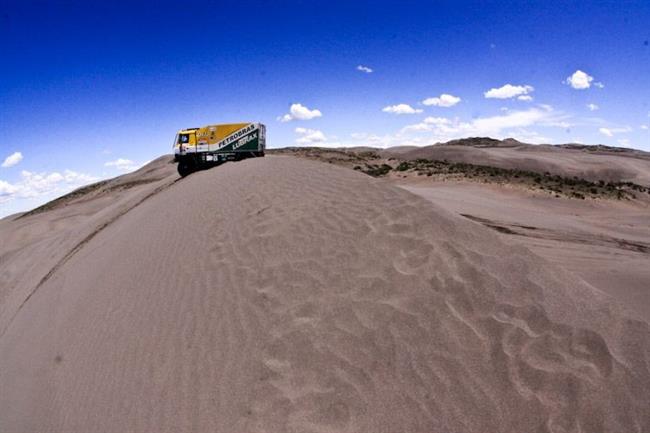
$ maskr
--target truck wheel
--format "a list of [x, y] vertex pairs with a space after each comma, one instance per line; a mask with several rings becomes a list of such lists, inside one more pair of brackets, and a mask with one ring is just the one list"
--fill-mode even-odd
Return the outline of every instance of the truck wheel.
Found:
[[177, 169], [180, 176], [184, 177], [194, 172], [196, 169], [194, 161], [189, 159], [185, 159], [180, 161], [179, 161]]

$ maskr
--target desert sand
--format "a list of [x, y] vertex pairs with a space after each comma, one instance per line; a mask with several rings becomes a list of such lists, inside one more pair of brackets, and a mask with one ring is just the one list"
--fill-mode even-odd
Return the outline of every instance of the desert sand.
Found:
[[161, 158], [125, 180], [119, 178], [38, 213], [0, 221], [0, 432], [487, 432], [650, 432], [650, 326], [616, 297], [481, 223], [458, 214], [461, 206], [445, 208], [392, 183], [341, 167], [292, 157], [272, 156], [223, 165], [179, 180], [168, 158]]
[[[582, 278], [596, 288], [611, 295], [643, 320], [650, 321], [650, 192], [642, 180], [650, 171], [650, 153], [632, 149], [574, 145], [529, 145], [510, 139], [468, 138], [423, 148], [409, 147], [389, 148], [384, 150], [369, 148], [332, 149], [304, 148], [281, 149], [276, 152], [339, 165], [391, 181], [453, 213], [496, 231], [506, 241], [522, 245], [564, 269]], [[602, 188], [609, 181], [623, 183]], [[637, 171], [624, 169], [623, 162], [629, 167], [638, 167]], [[632, 186], [630, 178], [642, 183]], [[564, 179], [549, 174], [550, 170]], [[445, 158], [449, 163], [439, 164]], [[492, 170], [496, 165], [504, 168]], [[473, 162], [480, 165], [467, 166]]]
[[650, 212], [650, 200], [640, 193], [637, 200], [581, 200], [560, 198], [509, 187], [462, 182], [418, 182], [409, 181], [401, 183], [404, 188], [429, 200], [439, 206], [498, 232], [504, 240], [526, 246], [530, 250], [558, 266], [580, 277], [596, 288], [610, 295], [638, 314], [639, 318], [650, 322]]
[[570, 177], [575, 176], [591, 180], [620, 181], [632, 182], [650, 187], [650, 153], [632, 149], [597, 146], [587, 146], [574, 144], [564, 145], [533, 145], [519, 142], [513, 139], [499, 140], [487, 138], [469, 138], [423, 147], [388, 148], [383, 154], [408, 159], [424, 158], [485, 165], [503, 168], [535, 171], [541, 173], [548, 172]]

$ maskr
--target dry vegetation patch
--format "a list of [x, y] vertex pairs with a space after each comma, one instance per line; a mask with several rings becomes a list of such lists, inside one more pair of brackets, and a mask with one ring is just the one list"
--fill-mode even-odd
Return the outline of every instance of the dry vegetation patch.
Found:
[[544, 172], [501, 168], [492, 166], [442, 160], [419, 159], [415, 160], [401, 160], [395, 157], [385, 158], [378, 150], [360, 149], [332, 149], [312, 148], [288, 148], [273, 150], [269, 153], [280, 154], [287, 154], [348, 167], [374, 177], [409, 178], [425, 176], [433, 181], [458, 180], [517, 186], [555, 196], [578, 199], [599, 198], [622, 200], [637, 198], [636, 194], [650, 194], [650, 188], [630, 182], [592, 181], [577, 177], [567, 177]]

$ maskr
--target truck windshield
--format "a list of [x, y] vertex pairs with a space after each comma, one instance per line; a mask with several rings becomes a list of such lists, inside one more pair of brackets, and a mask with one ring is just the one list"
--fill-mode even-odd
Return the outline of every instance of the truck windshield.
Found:
[[187, 144], [189, 141], [189, 134], [179, 134], [178, 137], [178, 143], [181, 144]]

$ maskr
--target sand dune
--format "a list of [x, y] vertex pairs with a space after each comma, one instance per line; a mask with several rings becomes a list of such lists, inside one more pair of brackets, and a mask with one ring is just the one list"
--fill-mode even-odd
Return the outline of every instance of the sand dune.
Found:
[[650, 326], [632, 318], [612, 298], [520, 246], [507, 244], [494, 231], [447, 211], [393, 185], [344, 168], [288, 157], [265, 157], [226, 165], [178, 180], [160, 160], [155, 181], [74, 201], [44, 213], [2, 223], [0, 330], [0, 432], [182, 432], [557, 432], [650, 431]]
[[94, 184], [62, 197], [30, 212], [5, 218], [0, 221], [0, 314], [0, 336], [22, 304], [48, 275], [50, 271], [59, 267], [71, 253], [75, 251], [105, 226], [159, 190], [176, 181], [178, 177], [171, 157], [166, 156], [157, 159], [136, 172]]
[[404, 159], [415, 159], [419, 158], [445, 160], [492, 166], [509, 169], [516, 169], [550, 173], [570, 177], [575, 176], [591, 180], [602, 180], [618, 182], [632, 182], [646, 186], [650, 185], [650, 154], [638, 150], [610, 148], [599, 146], [563, 145], [561, 146], [524, 144], [512, 139], [500, 140], [475, 138], [458, 140], [444, 144], [422, 147], [388, 148], [383, 154]]
[[645, 195], [639, 194], [636, 200], [615, 200], [605, 199], [587, 200], [565, 199], [504, 186], [463, 182], [421, 182], [409, 181], [401, 185], [407, 189], [450, 211], [498, 232], [505, 240], [524, 245], [535, 253], [582, 278], [596, 288], [609, 294], [637, 313], [641, 319], [650, 322], [650, 269], [647, 265], [650, 258], [650, 201]]

